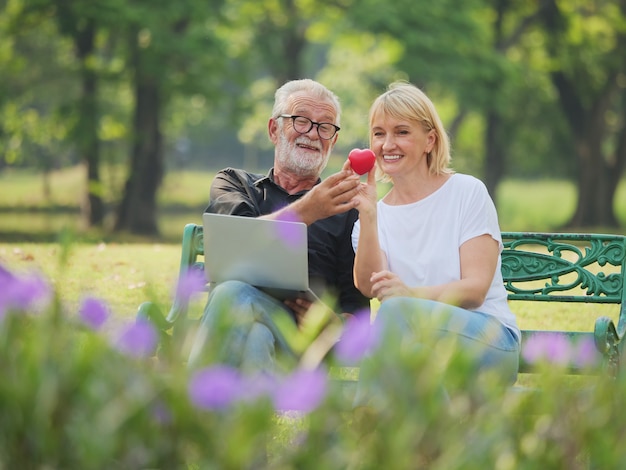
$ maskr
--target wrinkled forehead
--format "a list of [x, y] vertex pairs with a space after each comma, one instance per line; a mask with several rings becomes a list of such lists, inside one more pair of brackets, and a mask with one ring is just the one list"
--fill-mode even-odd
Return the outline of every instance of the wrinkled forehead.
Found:
[[318, 120], [334, 123], [337, 118], [337, 110], [333, 102], [305, 92], [299, 92], [291, 95], [287, 103], [288, 108], [288, 113], [296, 115], [313, 115]]

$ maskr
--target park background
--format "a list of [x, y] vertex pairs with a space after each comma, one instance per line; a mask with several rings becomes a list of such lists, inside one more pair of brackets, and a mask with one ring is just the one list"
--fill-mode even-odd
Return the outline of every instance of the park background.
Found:
[[[312, 77], [336, 91], [343, 105], [340, 136], [326, 173], [338, 170], [351, 148], [368, 146], [367, 114], [370, 103], [392, 80], [406, 79], [423, 88], [433, 99], [451, 136], [454, 169], [482, 178], [494, 198], [503, 231], [576, 231], [621, 232], [626, 224], [626, 185], [622, 176], [626, 157], [626, 1], [485, 0], [426, 2], [419, 0], [397, 0], [383, 7], [378, 1], [242, 0], [120, 1], [1, 0], [0, 10], [0, 260], [20, 268], [39, 268], [52, 277], [74, 303], [87, 292], [107, 297], [114, 310], [131, 317], [151, 285], [159, 300], [166, 304], [176, 279], [182, 230], [186, 223], [200, 223], [214, 172], [228, 165], [266, 172], [274, 157], [266, 128], [276, 88], [291, 78]], [[71, 240], [76, 244], [69, 272], [58, 264], [56, 246]]]
[[88, 240], [177, 240], [186, 221], [196, 222], [207, 201], [212, 173], [228, 165], [266, 172], [272, 161], [272, 148], [265, 131], [275, 89], [289, 79], [308, 77], [320, 80], [338, 94], [343, 105], [342, 128], [328, 171], [337, 170], [351, 148], [367, 146], [367, 113], [370, 102], [393, 80], [406, 79], [423, 88], [436, 103], [451, 137], [454, 169], [482, 178], [497, 203], [503, 230], [618, 231], [626, 224], [626, 195], [622, 177], [626, 156], [626, 8], [623, 1], [584, 0], [519, 2], [500, 0], [440, 1], [399, 0], [383, 6], [378, 1], [242, 0], [122, 1], [1, 0], [0, 9], [0, 238], [7, 241], [54, 240], [64, 226]]
[[[439, 109], [452, 142], [454, 169], [482, 178], [496, 202], [502, 231], [570, 231], [621, 232], [626, 224], [626, 185], [623, 175], [626, 158], [626, 0], [520, 1], [496, 0], [442, 1], [398, 0], [384, 6], [374, 0], [182, 0], [177, 2], [129, 0], [0, 0], [0, 260], [21, 269], [38, 268], [53, 279], [67, 300], [76, 305], [87, 292], [109, 299], [112, 310], [131, 317], [148, 294], [167, 305], [176, 280], [182, 230], [186, 223], [200, 223], [214, 172], [228, 165], [266, 173], [274, 155], [266, 132], [275, 89], [289, 79], [312, 77], [336, 91], [343, 105], [340, 136], [326, 173], [338, 170], [351, 148], [368, 146], [367, 114], [370, 103], [392, 80], [406, 79], [426, 90]], [[74, 255], [59, 260], [60, 247], [72, 242]]]
[[[235, 408], [232, 413], [199, 411], [188, 403], [186, 370], [177, 361], [154, 368], [119, 354], [98, 336], [65, 325], [98, 298], [111, 317], [104, 329], [107, 335], [135, 316], [139, 303], [149, 300], [168, 310], [178, 275], [182, 229], [186, 223], [200, 223], [214, 172], [228, 165], [266, 172], [273, 159], [266, 129], [275, 89], [289, 79], [307, 77], [319, 80], [337, 93], [343, 105], [340, 137], [326, 173], [338, 169], [352, 147], [367, 147], [367, 113], [370, 103], [392, 81], [403, 78], [423, 88], [437, 105], [452, 140], [454, 169], [483, 179], [496, 202], [502, 230], [624, 232], [626, 209], [626, 0], [479, 0], [427, 2], [423, 0], [71, 0], [0, 0], [0, 265], [28, 279], [32, 272], [42, 271], [56, 294], [48, 316], [6, 316], [0, 330], [0, 361], [5, 379], [0, 384], [0, 466], [27, 468], [245, 468], [259, 451], [263, 454], [266, 431], [277, 442], [273, 408]], [[446, 450], [432, 468], [585, 468], [592, 455], [597, 468], [623, 468], [623, 379], [591, 396], [566, 386], [552, 367], [541, 379], [546, 393], [535, 403], [499, 402], [473, 410], [469, 430], [444, 411], [432, 392], [415, 401], [412, 377], [432, 378], [428, 363], [416, 363], [412, 354], [393, 363], [395, 402], [387, 413], [364, 418], [357, 440], [337, 426], [339, 411], [330, 400], [307, 423], [295, 446], [278, 432], [278, 443], [287, 442], [274, 468], [416, 468], [435, 440]], [[552, 305], [516, 311], [521, 328], [591, 330], [600, 311]], [[154, 422], [155, 400], [161, 419], [164, 408], [174, 419]], [[460, 396], [453, 409], [465, 414], [468, 401]], [[191, 308], [198, 315], [205, 299], [200, 295]], [[354, 458], [363, 465], [346, 466]]]

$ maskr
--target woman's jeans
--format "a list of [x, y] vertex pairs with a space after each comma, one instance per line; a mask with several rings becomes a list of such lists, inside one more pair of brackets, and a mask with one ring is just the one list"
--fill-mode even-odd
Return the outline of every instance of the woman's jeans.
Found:
[[260, 372], [273, 373], [275, 368], [276, 351], [295, 357], [276, 322], [294, 322], [292, 313], [283, 303], [248, 284], [238, 281], [226, 281], [218, 285], [211, 291], [190, 353], [189, 366], [194, 367], [208, 363], [220, 363], [236, 367], [245, 372]]
[[[441, 340], [446, 352], [453, 348], [455, 352], [467, 359], [463, 373], [466, 377], [479, 380], [479, 374], [486, 372], [495, 372], [501, 384], [510, 385], [516, 382], [519, 363], [520, 345], [515, 334], [494, 317], [490, 315], [465, 309], [434, 301], [409, 297], [392, 297], [382, 302], [378, 310], [374, 325], [381, 335], [381, 343], [362, 364], [357, 404], [362, 404], [369, 399], [366, 395], [384, 386], [376, 376], [376, 370], [380, 371], [381, 363], [377, 355], [388, 356], [392, 350], [408, 353], [421, 351], [431, 355], [431, 361], [437, 359], [434, 345]], [[442, 386], [445, 387], [447, 377], [442, 377]], [[393, 363], [386, 366], [393, 367]]]

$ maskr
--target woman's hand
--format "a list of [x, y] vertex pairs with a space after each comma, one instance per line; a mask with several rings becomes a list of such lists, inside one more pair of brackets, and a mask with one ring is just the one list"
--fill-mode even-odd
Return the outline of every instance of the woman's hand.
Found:
[[372, 294], [381, 302], [389, 297], [402, 296], [415, 296], [412, 290], [395, 274], [387, 270], [373, 273], [370, 279], [372, 287]]
[[378, 198], [375, 175], [376, 167], [374, 166], [367, 174], [367, 178], [366, 182], [360, 182], [357, 193], [354, 199], [356, 202], [356, 208], [360, 213], [367, 212], [371, 213], [375, 211]]

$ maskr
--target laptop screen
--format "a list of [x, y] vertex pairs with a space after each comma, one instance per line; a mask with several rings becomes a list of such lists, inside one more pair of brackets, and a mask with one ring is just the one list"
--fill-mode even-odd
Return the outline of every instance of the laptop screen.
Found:
[[271, 288], [299, 291], [305, 291], [309, 289], [308, 266], [307, 230], [306, 224], [300, 222], [282, 221], [218, 214], [204, 213], [203, 218], [203, 230], [205, 261], [205, 273], [208, 283], [218, 283], [228, 280], [239, 280], [258, 287]]

